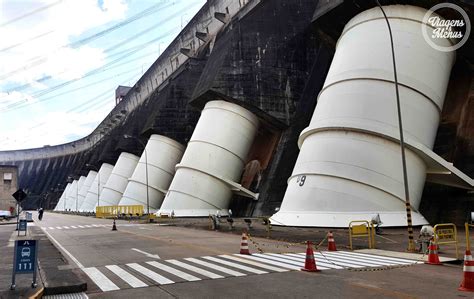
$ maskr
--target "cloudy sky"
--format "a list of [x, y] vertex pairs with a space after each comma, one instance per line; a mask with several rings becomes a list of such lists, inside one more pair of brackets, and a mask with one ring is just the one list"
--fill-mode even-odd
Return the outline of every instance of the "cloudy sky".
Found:
[[91, 133], [115, 105], [115, 88], [119, 85], [132, 86], [156, 59], [202, 6], [206, 0], [0, 0], [0, 150], [9, 150], [39, 147], [64, 143], [78, 139]]

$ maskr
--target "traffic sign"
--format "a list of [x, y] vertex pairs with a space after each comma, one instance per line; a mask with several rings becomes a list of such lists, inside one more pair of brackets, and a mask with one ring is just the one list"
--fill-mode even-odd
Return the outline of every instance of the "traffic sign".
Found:
[[24, 274], [33, 273], [33, 278], [32, 287], [34, 288], [37, 286], [36, 281], [37, 254], [39, 240], [17, 240], [15, 243], [14, 260], [11, 290], [15, 289], [15, 274]]
[[16, 200], [17, 202], [21, 202], [23, 200], [27, 197], [27, 194], [21, 189], [19, 189], [14, 193], [12, 195]]

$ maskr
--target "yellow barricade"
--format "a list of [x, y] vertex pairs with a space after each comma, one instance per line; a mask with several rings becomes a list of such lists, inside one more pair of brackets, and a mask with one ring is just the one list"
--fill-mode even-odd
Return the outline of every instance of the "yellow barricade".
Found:
[[96, 209], [96, 218], [114, 218], [120, 216], [124, 214], [127, 216], [131, 215], [141, 217], [144, 213], [144, 206], [142, 205], [116, 205], [114, 206], [97, 206]]
[[458, 247], [457, 232], [456, 226], [452, 223], [445, 223], [443, 224], [438, 224], [434, 226], [434, 232], [436, 239], [438, 245], [443, 244], [454, 244], [456, 249], [456, 258], [459, 259]]
[[364, 220], [354, 220], [356, 221], [351, 221], [349, 224], [349, 235], [350, 247], [351, 251], [353, 249], [352, 242], [352, 238], [359, 237], [367, 237], [368, 239], [369, 249], [371, 249], [375, 248], [375, 238], [374, 229], [372, 225], [368, 221]]

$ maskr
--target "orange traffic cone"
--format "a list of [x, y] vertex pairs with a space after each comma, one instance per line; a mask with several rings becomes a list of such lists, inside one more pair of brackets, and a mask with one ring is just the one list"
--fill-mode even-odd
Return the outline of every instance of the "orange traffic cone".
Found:
[[329, 231], [327, 235], [328, 243], [328, 251], [337, 251], [336, 246], [336, 245], [332, 231]]
[[242, 232], [242, 237], [240, 249], [240, 254], [248, 255], [252, 255], [251, 254], [249, 250], [248, 244], [247, 235], [245, 231]]
[[463, 281], [462, 281], [458, 290], [463, 291], [474, 291], [474, 263], [470, 250], [466, 250], [464, 261], [463, 273], [464, 273]]
[[442, 264], [439, 259], [437, 249], [437, 245], [432, 241], [434, 240], [430, 240], [430, 243], [428, 249], [429, 249], [428, 260], [424, 263], [427, 264], [438, 265], [442, 265]]
[[318, 272], [321, 271], [317, 269], [314, 257], [313, 248], [312, 250], [312, 245], [311, 241], [307, 241], [307, 248], [306, 255], [305, 264], [304, 268], [300, 269], [303, 271], [312, 272]]

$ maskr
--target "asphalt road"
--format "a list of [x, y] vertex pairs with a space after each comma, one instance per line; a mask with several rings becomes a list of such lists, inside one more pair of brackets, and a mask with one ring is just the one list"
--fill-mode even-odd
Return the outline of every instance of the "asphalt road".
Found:
[[128, 298], [133, 295], [140, 298], [340, 298], [447, 298], [472, 297], [472, 293], [461, 292], [457, 290], [463, 276], [462, 265], [451, 265], [435, 266], [416, 263], [401, 259], [361, 254], [356, 252], [340, 251], [336, 253], [316, 252], [316, 263], [322, 271], [315, 273], [299, 271], [305, 260], [305, 246], [293, 245], [263, 238], [254, 238], [265, 251], [265, 255], [252, 254], [252, 259], [234, 256], [239, 253], [241, 237], [235, 234], [164, 225], [131, 223], [117, 220], [117, 231], [112, 231], [112, 221], [79, 216], [46, 213], [42, 221], [35, 221], [69, 260], [71, 267], [76, 268], [78, 274], [88, 281], [88, 297], [93, 298]]

